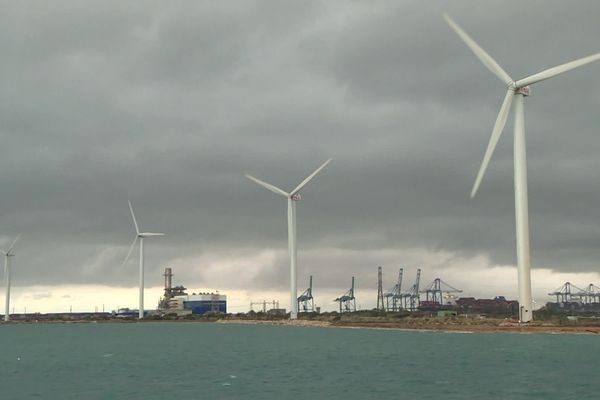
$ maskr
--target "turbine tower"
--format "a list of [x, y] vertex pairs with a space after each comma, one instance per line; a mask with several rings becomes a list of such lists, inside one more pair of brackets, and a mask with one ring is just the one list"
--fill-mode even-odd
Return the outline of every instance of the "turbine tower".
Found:
[[164, 233], [140, 232], [134, 213], [132, 205], [130, 201], [128, 203], [131, 214], [136, 231], [136, 235], [130, 247], [126, 257], [123, 263], [123, 267], [126, 264], [131, 254], [136, 243], [139, 239], [140, 250], [139, 267], [139, 311], [138, 315], [141, 320], [144, 316], [144, 244], [143, 242], [144, 238], [154, 237], [159, 236], [164, 236]]
[[519, 314], [521, 322], [529, 322], [533, 319], [531, 287], [528, 205], [526, 149], [524, 122], [524, 98], [530, 95], [530, 85], [550, 78], [586, 64], [600, 59], [600, 53], [595, 54], [548, 69], [525, 78], [515, 81], [507, 74], [491, 56], [487, 53], [457, 24], [448, 15], [444, 14], [445, 20], [485, 66], [507, 85], [507, 91], [492, 131], [491, 137], [471, 193], [471, 197], [475, 196], [497, 143], [501, 135], [513, 102], [515, 110], [514, 135], [514, 178], [515, 200], [516, 235], [519, 301]]
[[11, 278], [11, 267], [10, 258], [15, 256], [13, 250], [14, 246], [21, 235], [19, 234], [13, 241], [12, 243], [6, 251], [0, 250], [0, 251], [5, 257], [4, 271], [5, 289], [5, 308], [4, 321], [7, 322], [10, 320], [10, 300]]
[[265, 182], [247, 174], [245, 176], [256, 183], [273, 192], [287, 198], [288, 210], [287, 214], [288, 224], [288, 246], [290, 261], [290, 299], [291, 303], [290, 314], [290, 319], [296, 319], [298, 310], [297, 293], [297, 248], [296, 225], [296, 202], [301, 199], [300, 190], [333, 160], [330, 158], [305, 179], [294, 189], [289, 193], [275, 186]]

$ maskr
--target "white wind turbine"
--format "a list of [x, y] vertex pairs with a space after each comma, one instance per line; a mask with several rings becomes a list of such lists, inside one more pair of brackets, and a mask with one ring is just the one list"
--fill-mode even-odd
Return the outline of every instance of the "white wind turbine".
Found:
[[475, 196], [492, 155], [506, 122], [513, 100], [515, 104], [514, 143], [514, 176], [516, 231], [516, 239], [518, 270], [518, 286], [520, 311], [519, 315], [522, 322], [530, 322], [533, 318], [532, 307], [530, 263], [528, 208], [527, 177], [526, 148], [524, 122], [523, 98], [530, 95], [530, 85], [555, 76], [586, 64], [600, 59], [600, 53], [595, 54], [548, 69], [525, 78], [515, 81], [504, 71], [492, 57], [488, 54], [453, 21], [448, 15], [443, 14], [446, 21], [484, 65], [507, 85], [507, 91], [495, 123], [489, 143], [471, 193], [471, 197]]
[[123, 267], [126, 264], [129, 258], [138, 239], [139, 239], [140, 254], [139, 265], [139, 319], [142, 319], [144, 316], [144, 246], [143, 242], [144, 238], [154, 237], [159, 236], [164, 236], [164, 233], [140, 232], [134, 213], [132, 205], [130, 201], [128, 203], [131, 214], [136, 231], [136, 235], [130, 247], [126, 257], [123, 263]]
[[5, 308], [4, 321], [8, 322], [10, 318], [10, 300], [11, 278], [11, 267], [10, 258], [15, 256], [13, 250], [14, 246], [19, 238], [20, 234], [13, 240], [7, 251], [0, 250], [0, 253], [5, 256], [4, 272], [5, 288]]
[[251, 180], [271, 191], [287, 198], [288, 208], [288, 247], [290, 259], [290, 296], [291, 306], [290, 319], [296, 319], [298, 310], [297, 293], [297, 247], [296, 224], [296, 207], [295, 203], [301, 199], [299, 191], [324, 168], [333, 160], [329, 159], [324, 163], [305, 179], [294, 189], [289, 193], [275, 186], [260, 180], [250, 175], [244, 175]]

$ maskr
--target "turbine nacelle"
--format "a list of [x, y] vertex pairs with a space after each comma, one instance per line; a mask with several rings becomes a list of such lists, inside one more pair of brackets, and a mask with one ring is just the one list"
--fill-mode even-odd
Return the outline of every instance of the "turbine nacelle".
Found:
[[520, 94], [526, 97], [529, 96], [530, 96], [531, 91], [530, 86], [526, 86], [518, 88], [515, 91], [516, 94]]
[[529, 85], [521, 87], [517, 86], [516, 82], [512, 82], [507, 88], [508, 92], [512, 92], [515, 94], [519, 94], [525, 96], [525, 97], [530, 96], [531, 92], [531, 88]]
[[20, 238], [21, 234], [18, 234], [17, 236], [10, 245], [6, 251], [0, 250], [0, 253], [5, 256], [8, 257], [14, 257], [15, 255], [13, 251], [13, 249], [15, 245], [19, 238]]
[[298, 193], [296, 193], [290, 196], [291, 200], [296, 201], [300, 201], [301, 199], [301, 195]]

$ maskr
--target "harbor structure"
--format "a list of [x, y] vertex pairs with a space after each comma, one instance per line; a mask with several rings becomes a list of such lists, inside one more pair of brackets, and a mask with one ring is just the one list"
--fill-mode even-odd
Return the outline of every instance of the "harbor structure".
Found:
[[403, 268], [400, 268], [399, 271], [397, 283], [387, 292], [384, 295], [386, 303], [385, 306], [386, 311], [396, 312], [402, 310], [402, 294], [401, 290], [402, 288], [403, 272]]
[[313, 277], [314, 276], [310, 275], [309, 280], [309, 286], [298, 298], [298, 312], [304, 312], [306, 313], [315, 311], [313, 293], [312, 294], [313, 282]]
[[348, 312], [352, 312], [356, 311], [356, 301], [354, 293], [355, 283], [355, 278], [353, 275], [352, 279], [351, 288], [343, 295], [335, 299], [334, 301], [339, 303], [339, 312], [341, 313]]
[[402, 294], [402, 298], [404, 303], [404, 309], [411, 311], [415, 311], [419, 308], [420, 302], [419, 290], [420, 284], [421, 268], [417, 269], [415, 282], [406, 293]]
[[596, 313], [600, 312], [600, 287], [596, 286], [595, 284], [591, 283], [583, 288], [578, 287], [570, 282], [565, 282], [563, 285], [547, 294], [556, 298], [556, 302], [548, 302], [545, 307], [547, 310], [559, 312], [563, 311], [576, 312], [587, 312]]
[[444, 305], [444, 299], [450, 294], [458, 293], [462, 293], [462, 290], [456, 288], [445, 282], [441, 278], [437, 278], [423, 290], [420, 292], [425, 294], [426, 299], [420, 303], [420, 308], [427, 307], [438, 307]]

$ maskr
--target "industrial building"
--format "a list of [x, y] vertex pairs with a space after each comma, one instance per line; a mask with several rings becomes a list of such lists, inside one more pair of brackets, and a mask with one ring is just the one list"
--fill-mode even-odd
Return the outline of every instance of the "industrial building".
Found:
[[519, 309], [519, 305], [518, 301], [508, 300], [503, 296], [497, 296], [493, 299], [476, 299], [473, 297], [465, 297], [459, 298], [456, 302], [457, 307], [461, 312], [468, 313], [500, 314], [516, 314]]
[[201, 315], [207, 313], [227, 313], [227, 303], [226, 296], [218, 293], [194, 293], [190, 295], [184, 294], [175, 296], [171, 298], [168, 304], [168, 310], [176, 312], [180, 311], [198, 315]]
[[201, 315], [208, 313], [227, 313], [227, 300], [226, 295], [218, 293], [193, 293], [190, 295], [185, 291], [188, 289], [183, 286], [172, 286], [172, 276], [173, 278], [172, 268], [166, 267], [163, 275], [165, 279], [164, 295], [159, 302], [159, 310], [166, 313], [189, 314]]

